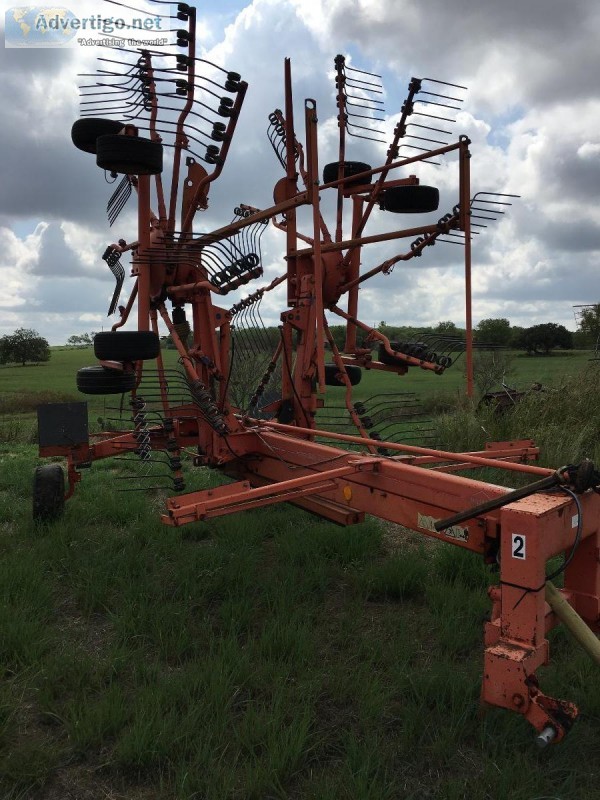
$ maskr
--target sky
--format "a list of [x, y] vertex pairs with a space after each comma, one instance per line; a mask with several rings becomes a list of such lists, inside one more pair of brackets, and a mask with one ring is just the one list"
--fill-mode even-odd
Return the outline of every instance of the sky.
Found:
[[[208, 231], [231, 221], [233, 207], [243, 202], [262, 209], [271, 205], [273, 184], [284, 174], [266, 137], [268, 113], [283, 105], [283, 60], [291, 57], [297, 136], [303, 141], [302, 103], [307, 96], [317, 100], [320, 165], [337, 160], [337, 135], [333, 58], [342, 53], [350, 66], [382, 75], [385, 105], [383, 128], [389, 142], [411, 77], [435, 78], [468, 87], [452, 130], [454, 139], [463, 133], [472, 140], [471, 190], [519, 194], [500, 221], [481, 229], [473, 244], [473, 320], [502, 316], [523, 327], [553, 321], [575, 330], [574, 305], [600, 302], [600, 99], [597, 81], [600, 70], [600, 4], [592, 0], [443, 0], [208, 0], [198, 5], [198, 32], [202, 57], [241, 74], [249, 87], [224, 171], [211, 189], [209, 209], [196, 217], [195, 231]], [[4, 48], [2, 34], [0, 62], [0, 337], [20, 327], [33, 328], [53, 344], [64, 344], [70, 335], [106, 329], [117, 320], [106, 316], [115, 281], [101, 257], [110, 241], [137, 239], [134, 198], [111, 229], [104, 208], [113, 190], [92, 157], [74, 148], [70, 136], [71, 125], [79, 116], [79, 84], [89, 80], [77, 76], [95, 70], [97, 56], [120, 57], [102, 47]], [[417, 259], [397, 265], [392, 274], [368, 281], [361, 291], [359, 315], [367, 324], [430, 326], [447, 319], [465, 325], [463, 255], [460, 246], [438, 243]], [[425, 164], [414, 170], [423, 183], [441, 188], [440, 212], [417, 220], [432, 223], [456, 203], [457, 165], [450, 157], [437, 166]], [[284, 272], [284, 235], [270, 226], [262, 238], [265, 277], [245, 288], [249, 293]], [[349, 138], [346, 157], [378, 166], [384, 161], [387, 144]], [[415, 218], [376, 211], [366, 234], [414, 226]], [[363, 270], [407, 249], [409, 241], [364, 251]], [[265, 324], [276, 324], [285, 306], [285, 293], [269, 295], [262, 306]], [[65, 6], [78, 13], [116, 14], [103, 0], [81, 0]], [[323, 198], [323, 214], [333, 230], [332, 202]], [[0, 0], [0, 19], [14, 5]], [[223, 304], [228, 307], [242, 295], [231, 294]], [[144, 0], [130, 0], [132, 5], [154, 8]]]

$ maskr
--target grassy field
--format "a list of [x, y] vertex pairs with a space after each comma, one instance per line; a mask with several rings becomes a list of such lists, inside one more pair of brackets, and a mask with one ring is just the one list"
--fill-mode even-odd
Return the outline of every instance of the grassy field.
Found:
[[[600, 775], [600, 684], [595, 666], [558, 630], [552, 632], [552, 665], [539, 673], [545, 692], [576, 701], [582, 716], [562, 745], [537, 751], [532, 730], [521, 718], [494, 708], [481, 715], [478, 699], [482, 665], [482, 623], [490, 609], [485, 588], [497, 578], [474, 555], [374, 521], [342, 530], [285, 505], [177, 529], [160, 525], [161, 490], [122, 493], [127, 464], [117, 461], [96, 463], [85, 475], [62, 519], [44, 530], [31, 523], [31, 476], [37, 460], [33, 444], [0, 442], [0, 664], [0, 796], [5, 800], [96, 800], [397, 800], [596, 800]], [[553, 413], [534, 403], [519, 409], [511, 422], [462, 409], [440, 420], [440, 435], [458, 447], [493, 435], [535, 428], [557, 448], [588, 452], [600, 439], [594, 411], [599, 379], [574, 377], [588, 365], [584, 356], [552, 357], [555, 386], [564, 385], [564, 375], [574, 376], [571, 388], [553, 395]], [[75, 368], [95, 362], [88, 351], [56, 351], [49, 366], [1, 370], [5, 403], [10, 393], [31, 404], [34, 392], [78, 395], [72, 388]], [[218, 472], [187, 469], [189, 489], [205, 488], [219, 481]], [[528, 358], [521, 382], [545, 381]], [[411, 373], [411, 380], [442, 384], [452, 372], [443, 377]], [[4, 420], [18, 420], [13, 407], [5, 406]]]
[[[75, 384], [75, 376], [77, 369], [97, 363], [92, 348], [52, 348], [52, 358], [46, 364], [21, 366], [0, 366], [0, 377], [3, 393], [15, 394], [45, 391], [70, 394], [74, 397], [78, 396]], [[357, 399], [362, 399], [372, 392], [391, 391], [417, 392], [427, 397], [438, 393], [452, 395], [465, 390], [464, 355], [440, 377], [424, 370], [411, 368], [406, 376], [374, 371], [363, 374], [363, 381], [356, 388]], [[539, 356], [528, 356], [517, 352], [511, 353], [511, 370], [507, 378], [507, 383], [526, 388], [534, 382], [556, 386], [574, 377], [582, 370], [589, 368], [590, 351], [558, 351], [549, 357]], [[177, 361], [177, 352], [168, 349], [164, 354], [166, 366], [173, 367]]]
[[[71, 400], [87, 400], [92, 424], [99, 417], [110, 417], [109, 409], [116, 404], [114, 398], [83, 396], [76, 390], [75, 375], [79, 368], [97, 363], [92, 349], [52, 348], [52, 358], [46, 364], [21, 366], [0, 366], [0, 383], [2, 387], [0, 398], [0, 440], [17, 439], [35, 441], [34, 421], [36, 405], [46, 402], [61, 402]], [[465, 396], [464, 356], [459, 361], [442, 375], [419, 369], [412, 369], [404, 376], [378, 371], [363, 371], [363, 380], [354, 389], [353, 399], [362, 401], [383, 393], [413, 392], [417, 394], [427, 411], [446, 406]], [[590, 353], [586, 351], [556, 352], [550, 357], [530, 357], [517, 353], [512, 353], [510, 373], [507, 377], [507, 384], [526, 390], [535, 382], [554, 387], [575, 382], [580, 375], [590, 369]], [[329, 386], [328, 393], [332, 403], [343, 404], [344, 390]], [[168, 349], [164, 354], [166, 368], [175, 368], [177, 364], [177, 352]]]

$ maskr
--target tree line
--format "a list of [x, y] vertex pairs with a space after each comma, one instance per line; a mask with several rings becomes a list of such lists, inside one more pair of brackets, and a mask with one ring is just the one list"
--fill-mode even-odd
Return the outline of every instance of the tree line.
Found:
[[[488, 318], [480, 321], [474, 330], [474, 342], [480, 349], [488, 347], [492, 349], [502, 348], [522, 350], [531, 355], [546, 355], [555, 349], [587, 349], [592, 346], [581, 332], [571, 332], [561, 325], [554, 323], [545, 323], [526, 328], [511, 325], [506, 318]], [[409, 342], [418, 340], [424, 337], [447, 337], [465, 341], [467, 332], [451, 321], [441, 321], [435, 326], [425, 327], [392, 325], [382, 320], [375, 328], [393, 342]], [[240, 346], [244, 347], [244, 340], [251, 340], [253, 349], [265, 350], [274, 349], [280, 340], [279, 330], [276, 326], [242, 328], [234, 332]], [[345, 345], [346, 329], [345, 325], [331, 325], [329, 329], [338, 350], [343, 351]], [[366, 332], [358, 330], [357, 341], [360, 347], [368, 346], [373, 348], [378, 344], [373, 341], [366, 345]], [[171, 350], [174, 346], [170, 336], [164, 336], [161, 340], [164, 347]]]
[[[580, 329], [575, 332], [569, 331], [565, 326], [552, 322], [538, 324], [530, 327], [513, 326], [507, 318], [487, 318], [480, 321], [473, 330], [473, 340], [481, 349], [486, 347], [522, 350], [531, 355], [548, 355], [553, 349], [587, 349], [594, 346], [595, 342], [587, 331]], [[467, 338], [465, 328], [460, 328], [451, 321], [440, 321], [437, 326], [417, 329], [404, 326], [390, 326], [382, 321], [377, 328], [391, 339], [407, 339], [424, 333], [455, 337], [461, 339]]]
[[[507, 318], [488, 318], [480, 320], [474, 329], [474, 342], [481, 348], [489, 347], [521, 350], [531, 355], [549, 355], [554, 349], [596, 349], [600, 343], [600, 303], [585, 308], [580, 315], [577, 331], [572, 332], [562, 325], [552, 322], [543, 323], [528, 327], [513, 326]], [[14, 364], [39, 363], [48, 361], [51, 353], [48, 341], [35, 330], [20, 327], [11, 334], [0, 337], [0, 364]], [[464, 340], [467, 332], [450, 320], [442, 320], [436, 326], [424, 327], [392, 325], [382, 320], [376, 328], [392, 341], [411, 341], [425, 335], [437, 335], [441, 337], [453, 337]], [[259, 339], [265, 349], [275, 349], [280, 338], [279, 330], [276, 325], [237, 331], [236, 335], [243, 341], [244, 336]], [[66, 343], [68, 347], [83, 348], [92, 346], [95, 332], [70, 335]], [[336, 345], [340, 350], [344, 349], [346, 332], [345, 325], [331, 325], [330, 331]], [[174, 347], [169, 335], [162, 338], [163, 347]], [[359, 345], [363, 345], [367, 333], [360, 331], [358, 337]]]

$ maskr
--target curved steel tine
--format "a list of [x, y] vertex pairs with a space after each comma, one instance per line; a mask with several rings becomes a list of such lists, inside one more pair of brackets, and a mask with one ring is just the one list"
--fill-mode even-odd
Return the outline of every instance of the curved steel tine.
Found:
[[468, 91], [468, 87], [453, 83], [436, 79], [430, 78], [424, 77], [426, 78], [421, 78], [422, 81], [426, 81], [439, 84], [453, 87]]

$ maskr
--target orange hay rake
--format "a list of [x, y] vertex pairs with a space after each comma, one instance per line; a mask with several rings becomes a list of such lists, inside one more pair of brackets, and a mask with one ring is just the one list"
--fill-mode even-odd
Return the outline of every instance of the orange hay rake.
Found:
[[[269, 115], [267, 135], [285, 174], [274, 186], [274, 204], [265, 210], [239, 203], [231, 222], [207, 233], [194, 231], [196, 216], [208, 208], [210, 188], [224, 168], [248, 88], [240, 76], [196, 56], [195, 9], [181, 2], [171, 48], [160, 51], [119, 49], [119, 59], [104, 58], [96, 81], [82, 88], [84, 116], [73, 125], [72, 138], [78, 149], [94, 154], [98, 165], [120, 181], [107, 207], [112, 225], [132, 194], [137, 195], [138, 225], [136, 240], [110, 243], [103, 257], [118, 282], [109, 313], [119, 308], [120, 320], [94, 340], [98, 364], [78, 371], [77, 388], [90, 395], [129, 395], [130, 427], [88, 435], [86, 404], [57, 404], [39, 408], [40, 455], [67, 459], [67, 487], [60, 464], [39, 466], [34, 483], [34, 516], [43, 522], [59, 515], [85, 469], [98, 459], [129, 455], [145, 470], [158, 463], [170, 492], [162, 520], [173, 527], [286, 500], [341, 525], [355, 524], [370, 514], [477, 553], [500, 570], [500, 584], [491, 588], [492, 620], [486, 623], [482, 701], [520, 713], [536, 728], [540, 745], [561, 740], [578, 714], [574, 704], [544, 695], [535, 672], [549, 660], [548, 631], [558, 623], [558, 604], [547, 604], [547, 559], [564, 552], [564, 588], [560, 593], [593, 632], [599, 630], [600, 476], [589, 462], [550, 470], [531, 464], [539, 454], [532, 441], [488, 443], [483, 452], [453, 453], [410, 444], [401, 434], [385, 439], [377, 429], [377, 414], [353, 398], [353, 386], [373, 369], [402, 375], [417, 367], [441, 375], [464, 349], [471, 390], [470, 248], [475, 218], [494, 219], [511, 196], [482, 192], [471, 196], [469, 138], [446, 141], [445, 114], [460, 107], [460, 86], [413, 77], [382, 166], [346, 160], [347, 136], [382, 139], [376, 125], [381, 108], [379, 77], [349, 67], [342, 56], [335, 57], [339, 143], [338, 161], [319, 168], [317, 102], [306, 98], [303, 107], [303, 145], [296, 136], [290, 60], [284, 62], [284, 108]], [[442, 241], [458, 242], [464, 250], [467, 297], [467, 338], [394, 342], [359, 318], [361, 285]], [[410, 168], [449, 154], [457, 158], [458, 190], [455, 204], [439, 218], [430, 219], [440, 203], [438, 189], [422, 185]], [[261, 237], [270, 224], [281, 231], [287, 244], [282, 275], [262, 283]], [[210, 490], [186, 492], [181, 454], [193, 450], [195, 467], [215, 466], [234, 481]], [[253, 349], [264, 359], [250, 397], [243, 404], [232, 401], [232, 373]], [[531, 475], [534, 483], [516, 492], [469, 478], [462, 473], [483, 467]], [[280, 287], [285, 290], [278, 340], [266, 342], [258, 307]], [[323, 424], [328, 386], [343, 388], [342, 414], [353, 434]], [[375, 211], [415, 215], [413, 226], [369, 233], [369, 223]], [[159, 335], [162, 320], [179, 355], [180, 371], [165, 367]], [[126, 254], [131, 256], [132, 289], [125, 305], [119, 306]], [[380, 243], [398, 243], [399, 252], [376, 263], [369, 261]], [[337, 347], [327, 314], [345, 322], [345, 347]], [[259, 286], [229, 306], [224, 297], [252, 281]], [[334, 224], [330, 233], [320, 201], [333, 196]], [[164, 176], [170, 171], [170, 195], [166, 194]], [[135, 318], [134, 329], [120, 330]]]

